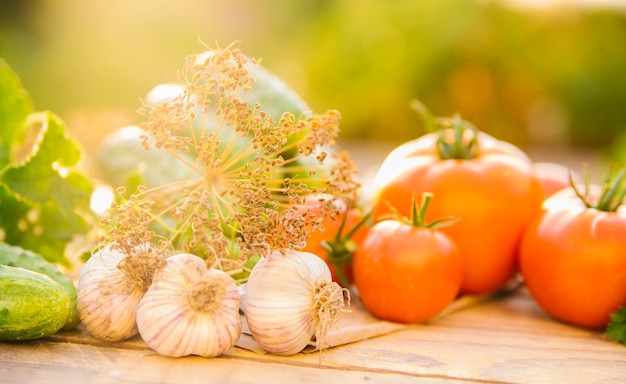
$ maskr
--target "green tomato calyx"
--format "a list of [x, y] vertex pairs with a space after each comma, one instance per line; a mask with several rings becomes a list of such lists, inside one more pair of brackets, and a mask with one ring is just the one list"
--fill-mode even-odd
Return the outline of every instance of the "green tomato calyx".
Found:
[[601, 211], [608, 212], [615, 212], [623, 204], [626, 197], [626, 166], [616, 171], [611, 171], [602, 185], [600, 195], [595, 203], [590, 200], [588, 192], [589, 190], [588, 171], [584, 172], [584, 193], [576, 186], [571, 171], [569, 177], [570, 184], [576, 194], [587, 208], [594, 208]]
[[412, 206], [411, 217], [408, 219], [404, 218], [402, 221], [415, 227], [435, 229], [442, 228], [453, 224], [459, 221], [460, 219], [450, 216], [443, 217], [435, 220], [429, 223], [427, 223], [425, 219], [427, 210], [431, 200], [434, 196], [434, 194], [430, 192], [423, 192], [422, 197], [421, 204], [417, 204], [417, 194], [412, 194]]
[[352, 239], [353, 235], [369, 220], [373, 213], [371, 209], [350, 231], [343, 235], [343, 233], [349, 210], [349, 208], [346, 208], [339, 228], [333, 240], [322, 242], [322, 246], [326, 249], [328, 262], [332, 264], [335, 268], [335, 272], [340, 284], [346, 288], [350, 287], [350, 283], [343, 269], [344, 265], [351, 265], [353, 255], [357, 248], [357, 244]]
[[426, 107], [421, 102], [414, 100], [411, 105], [421, 119], [428, 131], [437, 134], [437, 151], [440, 159], [444, 160], [451, 159], [471, 160], [477, 157], [480, 153], [478, 137], [479, 131], [474, 125], [464, 120], [457, 114], [450, 118], [434, 117]]
[[423, 192], [421, 196], [421, 203], [417, 204], [417, 194], [413, 192], [411, 202], [411, 213], [409, 218], [403, 215], [392, 205], [388, 201], [387, 203], [391, 213], [387, 214], [380, 218], [382, 220], [396, 220], [408, 225], [418, 228], [437, 229], [449, 226], [456, 223], [461, 220], [453, 216], [448, 216], [437, 219], [431, 222], [426, 222], [426, 213], [431, 200], [435, 195], [431, 192]]

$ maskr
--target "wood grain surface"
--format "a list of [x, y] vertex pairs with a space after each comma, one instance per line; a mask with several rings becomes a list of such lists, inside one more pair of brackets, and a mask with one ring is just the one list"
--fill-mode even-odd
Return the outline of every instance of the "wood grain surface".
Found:
[[42, 340], [16, 343], [0, 343], [0, 383], [266, 383], [409, 383], [622, 383], [626, 382], [626, 347], [606, 339], [601, 332], [578, 328], [555, 321], [540, 309], [524, 288], [512, 295], [480, 303], [452, 312], [430, 324], [412, 325], [391, 333], [313, 353], [303, 353], [285, 357], [259, 353], [236, 347], [219, 358], [186, 357], [170, 358], [160, 356], [148, 348], [139, 337], [119, 343], [108, 343], [95, 340], [80, 330], [62, 333]]

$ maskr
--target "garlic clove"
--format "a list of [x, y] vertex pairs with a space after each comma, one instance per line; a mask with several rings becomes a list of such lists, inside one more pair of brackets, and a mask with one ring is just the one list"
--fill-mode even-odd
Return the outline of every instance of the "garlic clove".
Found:
[[246, 290], [246, 284], [245, 284], [238, 286], [238, 290], [240, 297], [240, 310], [243, 312], [245, 312], [246, 304], [246, 295], [247, 297]]
[[140, 302], [137, 311], [137, 323], [140, 335], [150, 348], [162, 355], [174, 357], [193, 355], [212, 357], [223, 354], [235, 345], [241, 334], [241, 318], [239, 314], [240, 295], [234, 280], [225, 272], [215, 269], [209, 269], [200, 257], [189, 254], [178, 254], [168, 258], [165, 266], [155, 273], [152, 284]]

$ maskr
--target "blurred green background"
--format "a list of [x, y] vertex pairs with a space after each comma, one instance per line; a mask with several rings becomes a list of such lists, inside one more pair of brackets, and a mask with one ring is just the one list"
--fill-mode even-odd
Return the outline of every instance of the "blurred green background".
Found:
[[[412, 99], [418, 98], [437, 115], [449, 116], [457, 112], [484, 131], [521, 146], [552, 145], [594, 148], [625, 160], [626, 136], [626, 7], [573, 6], [562, 1], [554, 7], [512, 7], [506, 1], [472, 0], [439, 1], [311, 0], [295, 1], [213, 0], [0, 0], [0, 54], [18, 73], [38, 109], [50, 109], [64, 118], [77, 137], [89, 148], [106, 133], [125, 125], [138, 123], [140, 100], [153, 86], [174, 78], [186, 55], [238, 41], [240, 48], [286, 81], [316, 111], [336, 108], [343, 114], [341, 138], [404, 141], [425, 133], [409, 104]], [[622, 139], [622, 148], [614, 144]]]

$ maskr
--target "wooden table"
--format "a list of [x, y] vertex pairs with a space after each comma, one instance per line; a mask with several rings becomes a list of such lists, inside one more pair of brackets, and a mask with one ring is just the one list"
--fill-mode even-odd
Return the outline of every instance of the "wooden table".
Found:
[[187, 357], [171, 358], [159, 356], [148, 348], [139, 337], [120, 343], [105, 343], [91, 338], [80, 330], [62, 333], [42, 340], [16, 343], [0, 343], [0, 383], [266, 383], [278, 384], [285, 383], [469, 383], [626, 383], [626, 347], [608, 340], [599, 332], [582, 329], [560, 323], [550, 318], [537, 305], [523, 288], [512, 295], [481, 303], [451, 313], [430, 324], [414, 325], [392, 333], [314, 353], [302, 353], [287, 357], [261, 354], [237, 347], [218, 358]]

